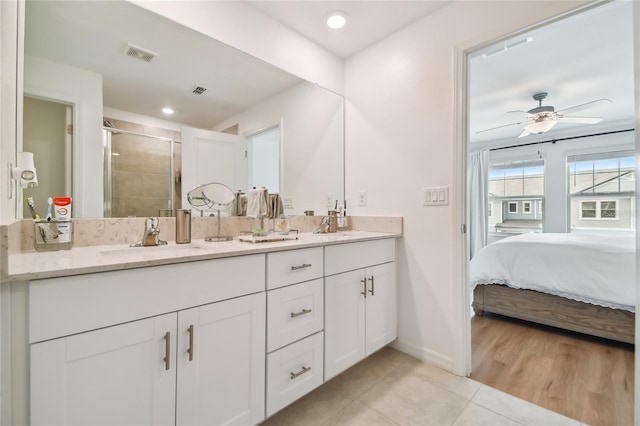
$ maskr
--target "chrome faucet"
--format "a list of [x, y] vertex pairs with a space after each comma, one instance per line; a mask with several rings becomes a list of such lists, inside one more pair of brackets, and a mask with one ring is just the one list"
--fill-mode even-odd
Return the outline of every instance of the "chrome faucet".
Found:
[[145, 219], [145, 228], [142, 240], [138, 241], [130, 245], [133, 247], [166, 245], [167, 241], [160, 240], [159, 237], [160, 230], [158, 226], [158, 218], [153, 217]]

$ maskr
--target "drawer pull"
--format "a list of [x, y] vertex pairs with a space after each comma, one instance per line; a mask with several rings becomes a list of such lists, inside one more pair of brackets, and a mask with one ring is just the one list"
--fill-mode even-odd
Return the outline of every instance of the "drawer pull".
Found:
[[371, 281], [371, 290], [369, 290], [372, 296], [375, 296], [374, 280], [374, 276], [370, 276], [372, 277], [368, 279]]
[[304, 309], [303, 307], [302, 311], [294, 313], [295, 312], [291, 312], [291, 318], [293, 318], [307, 314], [312, 312], [312, 310], [310, 309]]
[[188, 331], [189, 335], [189, 347], [187, 351], [189, 355], [189, 361], [193, 361], [194, 351], [194, 325], [190, 325], [187, 331]]
[[164, 336], [165, 344], [165, 358], [164, 356], [163, 360], [165, 363], [165, 370], [169, 370], [170, 368], [170, 332], [166, 332]]
[[296, 373], [290, 372], [290, 379], [292, 380], [300, 376], [301, 375], [306, 373], [310, 371], [311, 369], [310, 365], [309, 367], [302, 366], [302, 369], [298, 372]]
[[365, 300], [367, 296], [367, 279], [365, 278], [360, 281], [363, 283], [363, 290], [360, 294], [364, 295]]
[[313, 265], [311, 264], [301, 264], [303, 265], [295, 266], [291, 266], [291, 270], [293, 271], [302, 269], [311, 267]]

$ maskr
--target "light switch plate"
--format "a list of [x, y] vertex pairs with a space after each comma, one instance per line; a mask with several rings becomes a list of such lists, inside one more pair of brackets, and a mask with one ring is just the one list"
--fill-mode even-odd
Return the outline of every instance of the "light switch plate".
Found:
[[423, 206], [437, 206], [448, 205], [449, 201], [448, 186], [440, 186], [438, 187], [426, 187], [422, 189], [422, 198]]

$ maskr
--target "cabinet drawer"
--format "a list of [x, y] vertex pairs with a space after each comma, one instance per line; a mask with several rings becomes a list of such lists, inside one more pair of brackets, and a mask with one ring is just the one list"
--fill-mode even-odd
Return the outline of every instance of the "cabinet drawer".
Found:
[[395, 238], [389, 238], [378, 240], [341, 244], [329, 246], [325, 248], [325, 276], [363, 268], [379, 264], [395, 261], [395, 255], [396, 242]]
[[292, 284], [310, 280], [322, 277], [323, 271], [323, 251], [321, 247], [295, 250], [267, 254], [267, 289], [273, 289]]
[[323, 282], [321, 278], [315, 280], [267, 291], [267, 351], [271, 352], [281, 347], [319, 331], [323, 329]]
[[323, 383], [323, 332], [318, 333], [267, 355], [267, 417], [272, 415], [281, 409], [314, 389]]
[[263, 291], [265, 287], [265, 254], [251, 255], [158, 266], [32, 281], [29, 285], [29, 339], [30, 343], [59, 337], [153, 316]]

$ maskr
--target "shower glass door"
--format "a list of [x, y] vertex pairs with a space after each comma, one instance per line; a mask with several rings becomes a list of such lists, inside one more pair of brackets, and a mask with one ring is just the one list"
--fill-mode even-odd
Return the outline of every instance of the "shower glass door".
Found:
[[172, 216], [172, 209], [179, 207], [174, 205], [177, 190], [179, 193], [179, 173], [175, 173], [174, 158], [176, 144], [170, 139], [110, 128], [104, 128], [105, 165], [105, 198], [104, 209], [105, 217], [133, 217]]

